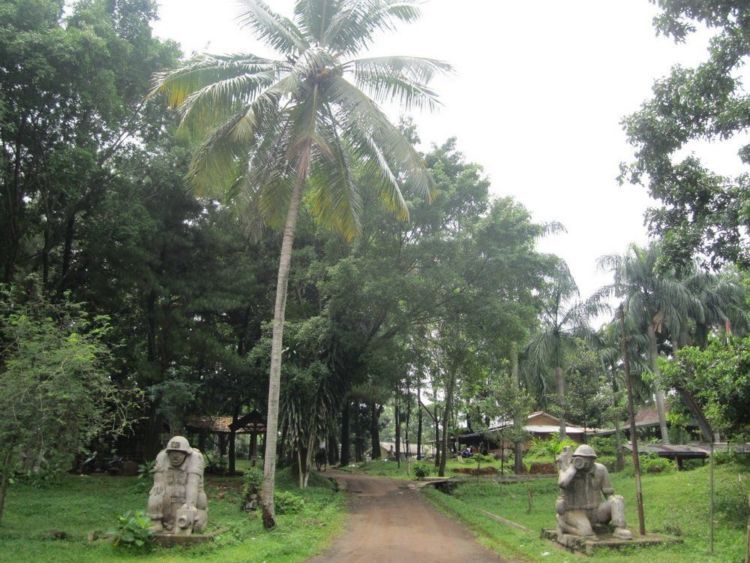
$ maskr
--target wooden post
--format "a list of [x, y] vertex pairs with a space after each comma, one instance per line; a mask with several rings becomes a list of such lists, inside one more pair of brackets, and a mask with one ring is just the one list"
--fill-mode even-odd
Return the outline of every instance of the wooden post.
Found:
[[257, 460], [257, 432], [253, 431], [251, 434], [250, 457], [251, 462], [251, 466], [255, 467]]
[[[750, 563], [750, 511], [748, 511], [747, 534], [747, 538], [746, 543], [747, 543], [745, 563]], [[748, 505], [750, 509], [750, 495], [748, 495]]]
[[629, 359], [627, 348], [627, 341], [625, 331], [625, 320], [624, 307], [621, 303], [619, 309], [621, 336], [621, 349], [627, 386], [628, 406], [633, 461], [636, 486], [636, 493], [637, 509], [639, 521], [639, 532], [642, 537], [646, 534], [640, 468], [635, 420], [635, 414], [632, 383], [630, 372]]
[[714, 474], [714, 449], [713, 434], [710, 446], [710, 454], [711, 456], [710, 463], [710, 526], [709, 543], [710, 553], [714, 554], [714, 517], [715, 507]]

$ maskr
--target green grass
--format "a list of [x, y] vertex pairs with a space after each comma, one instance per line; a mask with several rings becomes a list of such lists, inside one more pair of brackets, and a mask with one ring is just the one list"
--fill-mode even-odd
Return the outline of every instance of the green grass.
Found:
[[[418, 461], [410, 460], [408, 464], [403, 460], [399, 466], [395, 461], [381, 460], [374, 460], [357, 464], [353, 464], [346, 468], [342, 468], [343, 471], [362, 473], [375, 476], [381, 476], [399, 479], [414, 479], [414, 465], [417, 463], [430, 468], [430, 477], [437, 477], [437, 469], [434, 465], [434, 461]], [[469, 458], [449, 459], [446, 465], [446, 477], [455, 476], [459, 474], [455, 469], [477, 469], [476, 460]], [[501, 465], [500, 461], [495, 460], [491, 462], [482, 462], [480, 468], [492, 467], [499, 471]], [[512, 473], [512, 466], [505, 462], [506, 475]]]
[[[341, 528], [345, 514], [343, 494], [335, 492], [327, 479], [311, 476], [309, 489], [300, 492], [292, 482], [289, 473], [281, 471], [278, 476], [277, 487], [302, 495], [305, 501], [304, 511], [294, 515], [277, 515], [278, 527], [272, 532], [264, 532], [259, 514], [247, 514], [239, 510], [241, 477], [225, 478], [207, 476], [206, 489], [209, 499], [209, 529], [227, 529], [214, 542], [193, 548], [156, 549], [148, 554], [133, 554], [114, 549], [106, 539], [89, 544], [87, 538], [90, 531], [114, 529], [117, 515], [130, 510], [145, 510], [148, 490], [140, 487], [137, 478], [100, 476], [64, 476], [60, 484], [41, 489], [21, 484], [10, 487], [4, 518], [0, 526], [0, 562], [72, 562], [132, 561], [177, 562], [196, 560], [211, 562], [241, 562], [264, 561], [285, 562], [302, 561], [321, 551]], [[51, 530], [62, 530], [69, 536], [62, 540], [47, 539]]]
[[[642, 480], [647, 531], [679, 535], [684, 540], [684, 544], [599, 553], [594, 559], [603, 561], [650, 560], [662, 562], [743, 561], [745, 556], [745, 528], [747, 521], [747, 495], [750, 488], [750, 475], [746, 468], [730, 464], [716, 467], [716, 489], [717, 505], [714, 555], [710, 555], [708, 549], [709, 476], [708, 466], [690, 471], [644, 476]], [[490, 479], [462, 483], [451, 497], [429, 487], [424, 490], [425, 495], [439, 508], [465, 522], [482, 543], [506, 557], [518, 560], [560, 562], [577, 560], [580, 556], [571, 554], [538, 537], [540, 528], [554, 528], [554, 504], [559, 490], [554, 479], [518, 484], [498, 484]], [[625, 496], [630, 529], [638, 530], [635, 500], [635, 485], [632, 477], [623, 473], [612, 475], [616, 492]], [[480, 508], [528, 527], [532, 532], [524, 532], [499, 523], [481, 514]], [[532, 494], [531, 511], [527, 513], [529, 490]]]

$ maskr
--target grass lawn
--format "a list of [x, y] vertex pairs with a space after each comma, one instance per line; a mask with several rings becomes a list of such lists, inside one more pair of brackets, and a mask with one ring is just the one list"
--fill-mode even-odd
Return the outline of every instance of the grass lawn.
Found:
[[[717, 505], [714, 555], [710, 555], [708, 549], [708, 492], [709, 466], [688, 471], [644, 476], [642, 480], [647, 531], [678, 535], [684, 540], [683, 544], [600, 553], [593, 559], [607, 561], [635, 561], [684, 562], [715, 561], [744, 562], [747, 518], [747, 495], [750, 488], [750, 475], [746, 467], [729, 464], [716, 467], [716, 489]], [[461, 484], [451, 497], [427, 486], [423, 492], [436, 506], [466, 523], [482, 543], [508, 558], [516, 560], [562, 562], [585, 557], [572, 554], [539, 537], [540, 528], [554, 528], [554, 506], [558, 491], [555, 479], [518, 484], [499, 484], [487, 478]], [[630, 528], [638, 530], [635, 500], [635, 487], [633, 477], [622, 473], [612, 475], [615, 490], [625, 497]], [[530, 528], [530, 533], [498, 523], [482, 514], [480, 508]], [[529, 512], [529, 490], [532, 500]]]
[[[395, 461], [383, 460], [377, 460], [353, 464], [346, 468], [339, 468], [343, 471], [357, 472], [375, 476], [382, 476], [399, 479], [414, 479], [414, 467], [417, 463], [423, 466], [428, 467], [430, 471], [429, 475], [433, 477], [437, 476], [437, 471], [432, 460], [416, 461], [412, 459], [408, 462], [402, 461], [400, 465]], [[449, 459], [446, 464], [446, 477], [458, 475], [457, 469], [468, 469], [473, 470], [477, 468], [477, 460], [470, 458]], [[480, 469], [492, 467], [499, 471], [502, 463], [496, 459], [491, 462], [481, 462]], [[506, 462], [505, 467], [506, 474], [512, 474], [513, 467]]]
[[[345, 516], [344, 495], [334, 491], [328, 479], [311, 476], [309, 489], [301, 491], [293, 484], [288, 471], [281, 471], [277, 478], [277, 488], [299, 493], [305, 500], [305, 510], [295, 515], [279, 515], [277, 528], [270, 533], [263, 530], [259, 513], [247, 514], [239, 510], [241, 478], [206, 477], [206, 490], [209, 500], [209, 529], [228, 529], [215, 542], [192, 548], [155, 549], [149, 554], [133, 554], [114, 549], [107, 540], [87, 543], [89, 531], [114, 529], [117, 515], [130, 510], [145, 510], [149, 490], [134, 477], [80, 476], [66, 475], [59, 484], [41, 489], [21, 484], [10, 487], [4, 518], [0, 526], [0, 562], [56, 562], [148, 561], [176, 563], [189, 560], [232, 562], [270, 561], [279, 562], [302, 561], [322, 550], [341, 527]], [[48, 539], [50, 530], [62, 530], [69, 536], [63, 540]]]

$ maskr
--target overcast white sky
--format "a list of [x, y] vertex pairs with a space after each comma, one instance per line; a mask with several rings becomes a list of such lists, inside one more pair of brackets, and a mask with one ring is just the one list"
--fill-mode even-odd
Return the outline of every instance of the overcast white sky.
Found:
[[[646, 243], [643, 211], [650, 205], [644, 187], [617, 186], [618, 164], [633, 155], [620, 125], [622, 117], [632, 112], [648, 97], [654, 80], [665, 75], [673, 64], [694, 64], [705, 56], [705, 35], [679, 47], [664, 37], [657, 37], [651, 23], [657, 9], [646, 0], [432, 0], [424, 4], [422, 20], [391, 34], [383, 34], [372, 53], [414, 55], [443, 59], [454, 66], [456, 74], [434, 83], [445, 106], [436, 113], [414, 114], [425, 149], [454, 135], [467, 159], [483, 166], [497, 196], [512, 195], [529, 209], [537, 222], [560, 221], [568, 230], [543, 242], [542, 250], [560, 255], [569, 263], [584, 297], [610, 280], [596, 271], [595, 260], [603, 254], [623, 253], [629, 242]], [[238, 0], [159, 0], [161, 21], [155, 26], [157, 35], [178, 41], [186, 53], [205, 51], [215, 53], [244, 52], [271, 54], [254, 41], [251, 32], [237, 25]], [[292, 0], [267, 0], [274, 10], [289, 15]]]

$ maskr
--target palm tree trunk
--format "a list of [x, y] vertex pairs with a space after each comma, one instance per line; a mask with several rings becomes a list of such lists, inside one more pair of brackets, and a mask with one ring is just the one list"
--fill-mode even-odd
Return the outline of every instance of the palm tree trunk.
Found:
[[659, 421], [661, 439], [664, 444], [670, 444], [667, 426], [666, 417], [664, 392], [661, 387], [657, 363], [657, 344], [655, 328], [653, 324], [649, 324], [648, 331], [648, 345], [649, 367], [655, 378], [654, 387], [656, 408]]
[[[523, 474], [523, 442], [521, 438], [522, 429], [524, 425], [523, 417], [517, 407], [514, 413], [514, 473], [518, 475]], [[517, 344], [514, 340], [511, 344], [511, 366], [512, 382], [518, 391], [520, 388], [520, 383], [518, 357], [518, 349]], [[504, 450], [502, 453], [502, 459], [504, 459]], [[501, 444], [505, 441], [501, 440]]]
[[287, 292], [292, 250], [302, 191], [306, 175], [306, 166], [302, 165], [292, 192], [283, 235], [277, 282], [274, 314], [267, 414], [267, 427], [264, 460], [264, 477], [261, 493], [261, 500], [264, 528], [270, 529], [275, 527], [274, 489], [275, 485], [276, 451], [277, 446], [282, 345]]
[[555, 369], [556, 383], [557, 381], [558, 400], [560, 408], [559, 440], [565, 440], [567, 436], [566, 430], [565, 411], [565, 383], [563, 370], [561, 366], [557, 366]]

